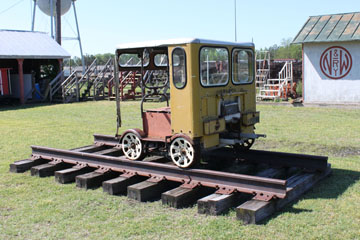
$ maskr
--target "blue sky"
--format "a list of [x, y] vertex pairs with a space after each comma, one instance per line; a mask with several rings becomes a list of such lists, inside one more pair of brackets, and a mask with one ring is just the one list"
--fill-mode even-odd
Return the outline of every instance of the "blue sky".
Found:
[[[105, 0], [101, 1], [89, 0], [76, 0], [76, 6], [84, 53], [91, 54], [113, 52], [117, 44], [129, 42], [175, 38], [193, 37], [229, 41], [235, 41], [234, 28], [234, 0], [127, 0]], [[296, 1], [284, 0], [257, 0], [251, 1], [237, 0], [237, 41], [242, 42], [254, 41], [256, 48], [261, 48], [271, 46], [275, 44], [279, 45], [284, 38], [294, 38], [309, 16], [360, 11], [360, 0], [300, 0]], [[2, 0], [0, 7], [0, 29], [8, 29], [31, 30], [32, 0]], [[62, 17], [63, 37], [75, 37], [74, 15], [72, 9]], [[43, 14], [37, 7], [35, 30], [46, 32], [50, 32], [50, 18]], [[78, 45], [76, 41], [63, 41], [63, 46], [73, 55], [79, 55]]]

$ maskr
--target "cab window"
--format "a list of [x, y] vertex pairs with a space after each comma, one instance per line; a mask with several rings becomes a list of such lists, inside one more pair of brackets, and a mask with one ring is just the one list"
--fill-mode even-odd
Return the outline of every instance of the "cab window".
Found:
[[232, 80], [234, 84], [245, 84], [252, 83], [254, 78], [253, 69], [253, 53], [251, 50], [245, 49], [235, 49], [233, 50], [232, 59]]
[[[139, 54], [131, 53], [121, 53], [119, 57], [119, 65], [122, 67], [140, 67], [141, 65], [141, 58], [137, 55]], [[144, 58], [144, 66], [148, 66], [149, 64], [149, 60], [148, 58]]]
[[183, 48], [178, 47], [173, 50], [172, 55], [172, 63], [173, 79], [173, 83], [176, 88], [180, 89], [185, 87], [187, 81], [186, 70], [186, 54]]
[[228, 57], [228, 51], [226, 48], [216, 47], [203, 47], [200, 51], [200, 80], [202, 85], [206, 87], [209, 86], [222, 86], [228, 83], [229, 70]]
[[154, 58], [155, 67], [156, 66], [167, 66], [168, 64], [167, 55], [165, 54], [156, 54]]

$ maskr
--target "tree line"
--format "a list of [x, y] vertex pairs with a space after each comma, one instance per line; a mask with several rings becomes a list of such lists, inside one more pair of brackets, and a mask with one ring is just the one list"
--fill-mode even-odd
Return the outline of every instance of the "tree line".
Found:
[[[270, 51], [270, 59], [291, 59], [302, 60], [302, 48], [300, 44], [291, 44], [292, 38], [282, 39], [282, 40], [280, 45], [275, 44], [269, 47], [267, 47], [256, 50], [257, 52], [266, 51]], [[85, 65], [88, 66], [93, 62], [96, 57], [98, 65], [103, 65], [107, 62], [110, 57], [114, 57], [114, 54], [110, 53], [106, 53], [104, 54], [94, 54], [96, 55], [88, 54], [84, 55]], [[65, 59], [64, 62], [65, 66], [69, 66], [71, 63], [71, 66], [80, 66], [82, 65], [80, 57], [76, 56], [70, 59]], [[218, 54], [215, 50], [212, 54]]]
[[[97, 65], [104, 65], [108, 61], [110, 57], [113, 58], [114, 56], [114, 54], [110, 53], [106, 53], [104, 54], [96, 54], [94, 55], [90, 54], [86, 54], [84, 55], [85, 65], [88, 66], [95, 60], [95, 57], [97, 60]], [[67, 66], [71, 65], [72, 66], [82, 66], [81, 58], [76, 56], [70, 59], [64, 59], [64, 65]]]
[[258, 52], [263, 51], [269, 51], [270, 53], [270, 59], [292, 59], [301, 60], [302, 58], [302, 46], [299, 44], [291, 44], [292, 40], [292, 38], [288, 38], [286, 39], [282, 39], [281, 44], [279, 45], [275, 44], [269, 47], [262, 48], [257, 50]]

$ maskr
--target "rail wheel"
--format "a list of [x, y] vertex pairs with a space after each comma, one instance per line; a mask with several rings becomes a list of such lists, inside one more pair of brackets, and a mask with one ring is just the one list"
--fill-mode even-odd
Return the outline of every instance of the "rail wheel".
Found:
[[244, 141], [242, 144], [236, 145], [236, 148], [239, 148], [237, 149], [243, 151], [245, 150], [249, 150], [254, 143], [255, 141], [255, 139], [250, 138], [245, 140]]
[[122, 139], [122, 149], [124, 154], [128, 159], [133, 160], [141, 160], [145, 155], [143, 147], [143, 144], [139, 136], [138, 137], [135, 133], [129, 132], [125, 134]]
[[176, 137], [172, 142], [170, 146], [170, 150], [169, 153], [172, 160], [175, 164], [176, 165], [181, 168], [188, 168], [197, 163], [199, 159], [198, 156], [197, 149], [186, 139], [182, 137]]

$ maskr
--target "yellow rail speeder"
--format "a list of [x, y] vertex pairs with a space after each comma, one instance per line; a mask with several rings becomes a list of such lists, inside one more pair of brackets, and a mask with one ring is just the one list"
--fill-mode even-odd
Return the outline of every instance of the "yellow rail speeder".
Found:
[[[125, 44], [118, 46], [116, 53], [117, 70], [120, 74], [118, 85], [130, 80], [129, 76], [139, 75], [140, 84], [143, 88], [143, 98], [141, 104], [141, 114], [143, 122], [143, 129], [131, 129], [127, 130], [119, 136], [123, 152], [128, 159], [139, 160], [148, 155], [155, 155], [159, 154], [167, 156], [178, 166], [182, 168], [187, 168], [199, 162], [201, 158], [201, 152], [211, 149], [227, 146], [232, 146], [241, 150], [249, 149], [257, 138], [264, 135], [255, 134], [254, 125], [259, 122], [259, 114], [256, 110], [255, 81], [255, 70], [254, 43], [225, 42], [200, 39], [178, 39], [172, 40]], [[156, 109], [143, 110], [143, 102], [152, 95], [160, 94], [156, 86], [152, 85], [152, 76], [156, 73], [165, 79], [164, 86], [170, 82], [170, 100], [167, 107]], [[121, 123], [120, 114], [119, 93], [117, 99], [119, 127]], [[152, 93], [146, 95], [146, 88], [150, 89]]]

